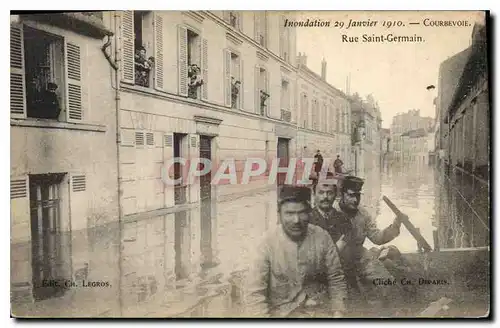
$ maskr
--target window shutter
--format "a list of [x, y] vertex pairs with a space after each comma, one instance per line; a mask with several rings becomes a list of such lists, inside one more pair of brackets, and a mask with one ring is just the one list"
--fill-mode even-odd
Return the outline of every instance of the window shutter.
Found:
[[255, 113], [257, 114], [261, 114], [260, 103], [260, 68], [261, 67], [257, 66], [255, 68], [254, 78], [255, 98]]
[[74, 230], [78, 230], [82, 229], [87, 228], [87, 211], [89, 207], [88, 200], [88, 195], [87, 191], [88, 189], [87, 180], [85, 174], [81, 173], [71, 173], [70, 176], [70, 212], [71, 228]]
[[29, 181], [28, 176], [21, 176], [17, 177], [11, 177], [10, 186], [11, 221], [11, 239], [18, 241], [22, 239], [28, 238], [31, 224], [30, 220]]
[[[200, 145], [199, 135], [195, 134], [188, 134], [189, 152], [189, 161], [197, 160], [200, 156], [199, 143]], [[188, 186], [189, 190], [189, 202], [191, 203], [199, 201], [200, 193], [200, 178], [196, 177], [193, 181], [193, 183]], [[191, 166], [191, 163], [187, 164]]]
[[202, 43], [202, 75], [203, 83], [201, 89], [202, 87], [202, 99], [204, 100], [208, 100], [208, 47], [208, 40], [203, 38]]
[[244, 95], [245, 91], [244, 84], [244, 61], [243, 61], [240, 56], [240, 83], [240, 88], [239, 92], [240, 98], [240, 109], [243, 110], [244, 110]]
[[66, 87], [66, 98], [67, 96], [66, 114], [68, 122], [81, 122], [83, 119], [83, 103], [82, 80], [81, 48], [73, 43], [67, 42], [65, 48], [66, 70], [66, 76], [67, 80]]
[[184, 96], [188, 96], [188, 79], [187, 46], [187, 28], [180, 26], [178, 28], [178, 83], [179, 83], [178, 87], [178, 91], [179, 95]]
[[155, 80], [154, 85], [155, 89], [160, 90], [164, 90], [164, 75], [163, 64], [164, 66], [163, 59], [163, 18], [161, 14], [162, 13], [154, 12], [154, 38], [155, 60], [154, 66], [155, 76]]
[[133, 11], [122, 11], [121, 37], [122, 39], [122, 80], [125, 82], [135, 84], [134, 50], [134, 15]]
[[11, 24], [10, 31], [10, 112], [12, 118], [26, 118], [26, 97], [25, 80], [24, 57], [23, 29], [21, 24]]
[[165, 207], [171, 207], [175, 205], [175, 189], [173, 184], [168, 184], [165, 175], [172, 180], [174, 179], [174, 163], [169, 167], [166, 166], [168, 161], [172, 159], [174, 155], [173, 140], [174, 142], [173, 133], [165, 133], [163, 136], [163, 156], [164, 164], [162, 167], [162, 181], [164, 188], [164, 201]]
[[227, 49], [224, 49], [224, 86], [225, 88], [224, 103], [226, 107], [231, 107], [231, 51]]

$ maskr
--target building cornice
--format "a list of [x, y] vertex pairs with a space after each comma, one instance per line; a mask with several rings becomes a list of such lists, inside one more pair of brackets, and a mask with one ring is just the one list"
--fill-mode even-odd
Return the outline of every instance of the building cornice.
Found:
[[243, 42], [243, 40], [234, 34], [230, 32], [226, 32], [226, 39], [230, 42], [236, 45], [237, 46], [241, 45]]
[[210, 19], [227, 30], [236, 35], [236, 36], [252, 45], [259, 51], [264, 54], [269, 58], [273, 58], [281, 64], [287, 67], [291, 70], [295, 72], [297, 71], [297, 67], [287, 62], [283, 59], [268, 49], [262, 46], [256, 41], [252, 38], [239, 30], [232, 27], [221, 18], [215, 14], [208, 10], [203, 11], [198, 12], [205, 17]]
[[189, 17], [194, 20], [198, 23], [200, 23], [200, 24], [204, 21], [205, 17], [202, 15], [200, 11], [183, 11], [182, 14]]

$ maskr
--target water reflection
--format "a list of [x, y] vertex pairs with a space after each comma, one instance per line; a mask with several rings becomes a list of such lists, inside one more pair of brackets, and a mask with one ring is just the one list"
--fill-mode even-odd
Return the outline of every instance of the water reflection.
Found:
[[[265, 231], [277, 223], [276, 189], [245, 195], [230, 195], [204, 202], [191, 209], [156, 217], [80, 231], [61, 235], [61, 251], [67, 252], [70, 259], [59, 263], [62, 272], [73, 272], [73, 279], [79, 285], [64, 289], [64, 295], [30, 303], [28, 296], [13, 299], [13, 313], [22, 316], [122, 316], [127, 317], [216, 316], [235, 316], [241, 301], [240, 292], [235, 286], [250, 262], [250, 255], [260, 237]], [[384, 194], [408, 217], [429, 243], [442, 249], [485, 246], [489, 245], [488, 186], [457, 171], [446, 176], [441, 170], [430, 167], [410, 168], [384, 167], [370, 172], [366, 179], [362, 203], [375, 218], [379, 227], [387, 227], [395, 216], [381, 198]], [[416, 253], [418, 244], [406, 229], [402, 227], [400, 235], [392, 243], [405, 253]], [[15, 255], [31, 245], [13, 245], [13, 273], [26, 270], [22, 257]], [[97, 288], [84, 288], [80, 279], [88, 281], [109, 282], [109, 286]], [[74, 274], [86, 264], [87, 270], [83, 279]], [[365, 246], [372, 247], [368, 240]]]

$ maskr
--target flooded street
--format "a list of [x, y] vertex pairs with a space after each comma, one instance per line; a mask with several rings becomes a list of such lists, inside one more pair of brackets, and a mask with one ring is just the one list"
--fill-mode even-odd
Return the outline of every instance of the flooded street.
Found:
[[[219, 197], [217, 202], [205, 202], [186, 210], [155, 217], [146, 217], [133, 222], [126, 222], [73, 233], [71, 244], [69, 236], [56, 236], [61, 245], [62, 261], [32, 265], [41, 270], [55, 270], [48, 266], [56, 266], [66, 279], [82, 279], [87, 282], [109, 282], [108, 286], [100, 288], [87, 288], [79, 282], [62, 290], [59, 295], [39, 296], [39, 301], [28, 303], [19, 298], [13, 305], [14, 313], [45, 316], [147, 316], [151, 317], [192, 316], [236, 316], [241, 294], [238, 288], [241, 276], [250, 263], [250, 255], [265, 230], [277, 223], [276, 208], [276, 188], [243, 195], [232, 194]], [[479, 220], [487, 220], [488, 192], [481, 185], [475, 184], [475, 193], [468, 192], [468, 203], [475, 203], [475, 208], [466, 208], [464, 199], [442, 182], [444, 176], [431, 167], [426, 166], [410, 170], [385, 167], [380, 174], [370, 174], [366, 181], [361, 203], [376, 219], [379, 228], [386, 228], [396, 217], [382, 200], [382, 196], [388, 197], [411, 221], [433, 248], [437, 239], [441, 249], [489, 246], [489, 223]], [[417, 242], [403, 226], [400, 235], [390, 243], [405, 253], [417, 253]], [[70, 274], [71, 261], [87, 262], [86, 271]], [[32, 247], [35, 254], [38, 246], [25, 244], [16, 247]], [[367, 240], [365, 247], [370, 248], [374, 245]], [[468, 190], [463, 178], [462, 189]]]

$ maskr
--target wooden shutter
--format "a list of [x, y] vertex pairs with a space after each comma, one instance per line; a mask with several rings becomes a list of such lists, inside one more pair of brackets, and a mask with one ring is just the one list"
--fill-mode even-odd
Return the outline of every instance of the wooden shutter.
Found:
[[30, 232], [30, 222], [29, 179], [27, 175], [23, 176], [11, 177], [10, 184], [10, 193], [11, 215], [11, 239], [16, 241], [25, 240], [25, 239], [29, 240]]
[[[192, 161], [197, 160], [200, 156], [199, 143], [200, 145], [199, 135], [195, 134], [188, 134], [189, 156], [189, 160]], [[188, 186], [189, 190], [189, 202], [192, 203], [199, 201], [200, 193], [200, 178], [198, 177], [192, 181], [194, 182]], [[191, 165], [190, 161], [187, 165]], [[187, 182], [189, 183], [189, 179]]]
[[154, 12], [154, 38], [155, 60], [154, 66], [155, 76], [154, 87], [158, 90], [164, 90], [164, 71], [163, 67], [164, 63], [163, 54], [163, 18], [161, 14], [162, 13]]
[[162, 181], [164, 188], [164, 201], [165, 207], [171, 207], [175, 205], [175, 189], [173, 184], [166, 183], [167, 181], [165, 175], [169, 177], [172, 181], [174, 178], [174, 164], [169, 167], [166, 166], [168, 161], [172, 159], [174, 155], [173, 139], [173, 133], [165, 133], [163, 136], [163, 156], [164, 164], [162, 168]]
[[260, 67], [258, 66], [255, 67], [254, 77], [255, 99], [254, 98], [255, 106], [255, 113], [260, 115], [261, 112], [260, 107]]
[[208, 40], [203, 38], [202, 43], [202, 53], [201, 51], [202, 57], [201, 63], [202, 69], [202, 74], [203, 84], [201, 88], [202, 90], [201, 95], [203, 100], [208, 100], [208, 82], [209, 84], [208, 75]]
[[134, 50], [134, 11], [122, 11], [121, 20], [121, 28], [122, 50], [122, 80], [125, 82], [135, 84]]
[[180, 26], [178, 28], [178, 91], [179, 95], [184, 96], [188, 96], [188, 72], [187, 51], [188, 51], [187, 46], [187, 28]]
[[85, 174], [81, 173], [70, 173], [70, 188], [69, 192], [70, 200], [70, 210], [71, 226], [72, 230], [78, 230], [87, 228], [87, 221], [88, 199], [88, 192], [87, 179]]
[[66, 74], [67, 81], [66, 86], [66, 95], [67, 101], [66, 108], [67, 122], [81, 122], [84, 116], [83, 109], [82, 61], [81, 60], [81, 47], [73, 43], [66, 42], [65, 50]]
[[25, 80], [24, 57], [23, 29], [21, 24], [11, 24], [10, 31], [10, 112], [12, 118], [26, 118], [26, 93]]
[[239, 56], [240, 66], [240, 88], [239, 92], [240, 98], [240, 109], [243, 110], [244, 110], [244, 94], [245, 90], [244, 85], [244, 61]]
[[224, 97], [224, 103], [226, 107], [231, 107], [231, 51], [227, 49], [224, 49], [224, 88], [225, 92]]

